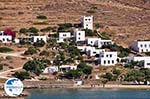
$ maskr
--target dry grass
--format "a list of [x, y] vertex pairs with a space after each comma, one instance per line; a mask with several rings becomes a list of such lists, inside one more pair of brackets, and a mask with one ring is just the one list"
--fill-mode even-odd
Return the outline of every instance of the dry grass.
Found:
[[150, 29], [149, 25], [150, 23], [150, 2], [147, 0], [39, 0], [0, 0], [0, 18], [1, 22], [0, 26], [0, 30], [7, 29], [5, 28], [10, 28], [14, 30], [18, 30], [23, 27], [28, 28], [32, 26], [34, 26], [40, 29], [48, 26], [46, 25], [34, 25], [34, 22], [38, 22], [39, 20], [35, 17], [38, 15], [44, 15], [48, 17], [48, 21], [47, 21], [50, 26], [55, 26], [60, 23], [66, 23], [64, 22], [71, 23], [79, 23], [80, 21], [80, 17], [83, 15], [91, 15], [91, 14], [87, 12], [94, 6], [97, 9], [94, 9], [94, 13], [92, 13], [93, 16], [94, 14], [94, 22], [99, 24], [100, 22], [101, 26], [105, 26], [102, 30], [108, 32], [116, 42], [125, 46], [129, 45], [133, 40], [140, 39], [150, 39], [149, 33]]

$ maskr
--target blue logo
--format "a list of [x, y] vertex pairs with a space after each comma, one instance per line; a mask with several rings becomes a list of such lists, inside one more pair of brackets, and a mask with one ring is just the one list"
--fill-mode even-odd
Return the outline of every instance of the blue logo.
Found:
[[4, 89], [7, 95], [11, 96], [12, 97], [16, 97], [20, 95], [22, 93], [23, 89], [23, 83], [17, 78], [11, 78], [7, 80], [4, 85]]

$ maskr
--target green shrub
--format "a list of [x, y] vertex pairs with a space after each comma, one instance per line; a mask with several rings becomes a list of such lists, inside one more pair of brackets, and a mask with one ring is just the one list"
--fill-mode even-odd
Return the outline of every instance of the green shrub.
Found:
[[0, 47], [0, 52], [3, 53], [10, 52], [14, 51], [14, 50], [8, 47]]
[[36, 42], [33, 44], [35, 47], [43, 47], [45, 44], [46, 43], [42, 40], [40, 40]]
[[43, 72], [43, 68], [44, 70], [46, 66], [45, 64], [42, 60], [38, 59], [33, 59], [35, 60], [31, 60], [25, 63], [23, 67], [23, 69], [26, 69], [24, 70], [29, 71], [36, 74], [38, 76]]
[[103, 39], [109, 40], [110, 39], [108, 35], [104, 32], [102, 33], [101, 33], [100, 37]]
[[4, 65], [0, 64], [0, 70], [3, 70], [3, 66]]
[[39, 31], [38, 29], [34, 27], [30, 27], [28, 30], [28, 32], [37, 34]]
[[28, 32], [28, 29], [25, 28], [21, 28], [19, 31], [20, 33], [25, 34]]
[[10, 56], [6, 56], [7, 61], [8, 60], [11, 60], [13, 58]]
[[31, 78], [30, 77], [29, 73], [25, 71], [20, 71], [22, 72], [15, 72], [14, 76], [19, 79], [22, 80], [27, 79]]
[[37, 19], [47, 19], [47, 17], [43, 15], [39, 15], [38, 14]]
[[48, 22], [44, 21], [42, 22], [35, 22], [32, 24], [37, 25], [48, 25]]
[[29, 47], [24, 53], [24, 55], [32, 55], [37, 53], [37, 49], [33, 47]]
[[72, 24], [70, 23], [66, 23], [62, 24], [58, 24], [59, 28], [58, 27], [58, 32], [66, 31], [68, 29], [72, 27]]
[[38, 55], [43, 56], [49, 56], [51, 54], [47, 51], [45, 50], [43, 51]]

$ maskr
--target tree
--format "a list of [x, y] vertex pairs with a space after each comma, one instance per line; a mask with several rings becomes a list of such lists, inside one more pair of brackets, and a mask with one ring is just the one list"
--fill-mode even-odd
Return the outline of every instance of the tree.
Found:
[[50, 54], [48, 51], [44, 50], [38, 55], [43, 56], [47, 56], [47, 58]]
[[92, 67], [87, 65], [84, 63], [80, 63], [77, 67], [78, 70], [83, 73], [87, 75], [90, 75], [92, 72], [93, 67], [92, 69]]
[[32, 55], [37, 53], [37, 49], [33, 47], [29, 47], [24, 53], [24, 55]]
[[69, 79], [76, 79], [80, 78], [81, 74], [78, 70], [70, 70], [70, 71], [65, 73], [65, 76]]
[[28, 29], [25, 28], [21, 28], [19, 31], [20, 33], [25, 34], [28, 32]]
[[28, 32], [36, 34], [40, 31], [34, 27], [32, 27], [28, 29]]
[[43, 15], [39, 15], [38, 14], [37, 19], [47, 19], [47, 17]]
[[93, 33], [93, 31], [89, 29], [85, 29], [85, 36], [97, 36], [97, 34], [95, 30]]
[[107, 81], [111, 81], [113, 79], [113, 75], [110, 73], [106, 73], [106, 74], [102, 76], [107, 79], [109, 80]]
[[27, 79], [31, 78], [30, 77], [29, 73], [25, 71], [20, 71], [22, 72], [15, 72], [14, 76], [19, 79], [22, 80]]
[[1, 53], [5, 53], [14, 51], [14, 50], [8, 47], [0, 47], [0, 51]]
[[0, 70], [3, 70], [3, 66], [4, 65], [0, 64]]
[[42, 73], [43, 69], [45, 69], [46, 66], [42, 60], [38, 59], [34, 59], [29, 61], [24, 64], [23, 69], [26, 69], [24, 70], [29, 71], [36, 74], [38, 76]]
[[121, 73], [121, 71], [116, 69], [115, 69], [113, 70], [113, 74], [116, 74], [118, 77]]
[[58, 24], [59, 28], [58, 29], [59, 32], [67, 31], [66, 30], [72, 27], [72, 24], [70, 23], [66, 23], [62, 24]]
[[46, 43], [42, 40], [40, 40], [36, 42], [33, 44], [35, 47], [43, 47], [45, 44]]

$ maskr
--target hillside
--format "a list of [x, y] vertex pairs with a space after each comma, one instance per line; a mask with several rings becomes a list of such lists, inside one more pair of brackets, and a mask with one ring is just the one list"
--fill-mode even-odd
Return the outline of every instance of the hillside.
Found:
[[[83, 15], [93, 15], [94, 17], [94, 22], [100, 24], [102, 28], [102, 31], [105, 31], [111, 35], [112, 39], [119, 43], [123, 45], [127, 45], [128, 44], [132, 41], [138, 39], [150, 39], [150, 32], [149, 34], [150, 28], [150, 1], [148, 0], [0, 0], [0, 30], [2, 30], [6, 28], [10, 28], [16, 31], [23, 27], [27, 28], [32, 26], [36, 27], [40, 29], [44, 27], [51, 26], [55, 26], [60, 23], [76, 23], [80, 22], [80, 17]], [[49, 23], [47, 24], [49, 25], [34, 25], [35, 21], [36, 22], [42, 21], [36, 18], [37, 15], [44, 15], [48, 17], [49, 18], [45, 21]]]

